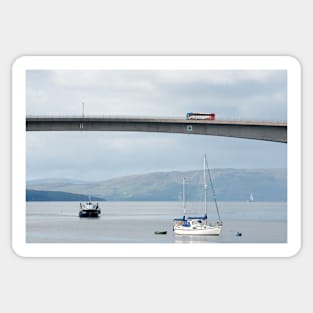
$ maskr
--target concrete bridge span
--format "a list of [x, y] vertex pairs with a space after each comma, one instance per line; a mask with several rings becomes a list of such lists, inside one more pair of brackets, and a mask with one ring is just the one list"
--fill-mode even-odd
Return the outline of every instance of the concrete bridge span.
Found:
[[186, 134], [203, 135], [220, 136], [242, 138], [287, 143], [287, 122], [282, 122], [239, 121], [215, 120], [192, 120], [164, 118], [149, 118], [127, 117], [101, 117], [97, 116], [73, 117], [56, 117], [50, 116], [40, 117], [28, 116], [26, 119], [26, 131], [115, 131], [138, 132], [157, 132]]

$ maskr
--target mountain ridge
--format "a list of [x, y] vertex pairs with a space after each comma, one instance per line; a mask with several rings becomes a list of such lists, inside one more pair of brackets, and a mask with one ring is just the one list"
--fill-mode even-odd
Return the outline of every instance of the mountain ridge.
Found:
[[[27, 189], [31, 189], [40, 191], [55, 191], [90, 195], [93, 197], [103, 198], [109, 201], [177, 201], [181, 199], [182, 183], [183, 176], [186, 178], [186, 198], [190, 201], [200, 201], [203, 197], [203, 188], [201, 188], [203, 174], [203, 170], [193, 170], [189, 171], [170, 171], [146, 173], [113, 178], [107, 180], [94, 182], [87, 182], [63, 179], [59, 182], [55, 179], [46, 182], [42, 179], [37, 182], [33, 180], [27, 183]], [[220, 201], [243, 201], [248, 200], [252, 191], [255, 201], [287, 201], [287, 169], [282, 168], [278, 169], [229, 169], [210, 169], [217, 198]]]
[[[27, 189], [26, 192], [26, 201], [87, 201], [88, 199], [88, 195], [69, 193], [65, 192], [55, 191], [39, 190]], [[92, 197], [92, 201], [105, 201], [105, 199], [96, 197]]]

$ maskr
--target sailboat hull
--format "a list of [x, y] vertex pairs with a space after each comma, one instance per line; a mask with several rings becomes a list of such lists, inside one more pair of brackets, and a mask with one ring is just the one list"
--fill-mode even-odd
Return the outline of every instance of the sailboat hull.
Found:
[[174, 232], [179, 235], [211, 235], [216, 236], [220, 235], [220, 234], [222, 227], [223, 226], [211, 226], [206, 225], [196, 228], [192, 227], [178, 226], [174, 226]]

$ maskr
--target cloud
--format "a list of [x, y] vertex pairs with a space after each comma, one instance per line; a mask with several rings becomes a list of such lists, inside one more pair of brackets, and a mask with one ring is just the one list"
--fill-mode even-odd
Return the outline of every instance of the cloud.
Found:
[[[187, 170], [200, 169], [203, 155], [207, 154], [210, 167], [215, 168], [226, 168], [283, 167], [286, 163], [286, 145], [249, 140], [218, 137], [174, 134], [149, 133], [106, 132], [96, 133], [92, 132], [66, 133], [27, 133], [27, 174], [29, 178], [57, 177], [70, 178], [77, 178], [85, 180], [102, 180], [113, 177], [158, 171]], [[268, 150], [271, 153], [263, 153]]]
[[155, 74], [158, 81], [167, 84], [173, 85], [204, 84], [208, 86], [229, 85], [237, 85], [243, 82], [253, 81], [256, 82], [263, 83], [277, 79], [281, 79], [280, 74], [275, 71], [257, 70], [259, 71], [247, 70], [239, 70], [235, 71], [231, 70], [200, 70], [195, 71], [195, 70], [184, 71], [184, 70], [171, 71], [156, 71]]
[[[184, 116], [187, 111], [197, 111], [210, 112], [214, 110], [219, 117], [227, 118], [228, 111], [233, 115], [237, 112], [239, 117], [246, 116], [247, 104], [252, 108], [263, 106], [266, 113], [270, 112], [274, 106], [279, 106], [282, 120], [286, 117], [286, 73], [282, 71], [31, 71], [28, 75], [28, 87], [27, 108], [28, 114], [81, 114], [83, 101], [87, 114], [128, 115]], [[253, 116], [253, 108], [248, 112]], [[281, 97], [277, 97], [278, 93]]]

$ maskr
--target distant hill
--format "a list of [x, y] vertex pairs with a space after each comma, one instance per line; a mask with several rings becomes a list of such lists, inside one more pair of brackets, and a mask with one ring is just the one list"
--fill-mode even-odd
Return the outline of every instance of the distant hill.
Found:
[[[26, 201], [86, 201], [88, 200], [88, 196], [80, 194], [76, 194], [64, 192], [56, 191], [35, 190], [27, 189], [26, 192]], [[102, 201], [105, 200], [100, 198], [94, 197], [92, 197], [92, 201]]]
[[[27, 189], [63, 192], [83, 195], [85, 193], [89, 194], [93, 197], [97, 197], [112, 201], [176, 201], [181, 199], [182, 195], [182, 179], [186, 176], [186, 200], [191, 201], [199, 201], [203, 199], [202, 177], [203, 173], [200, 169], [195, 171], [181, 172], [176, 171], [170, 172], [160, 172], [121, 177], [99, 182], [85, 182], [69, 180], [50, 180], [32, 181], [27, 183]], [[287, 169], [213, 169], [211, 172], [218, 201], [247, 201], [252, 191], [255, 201], [287, 201]]]

